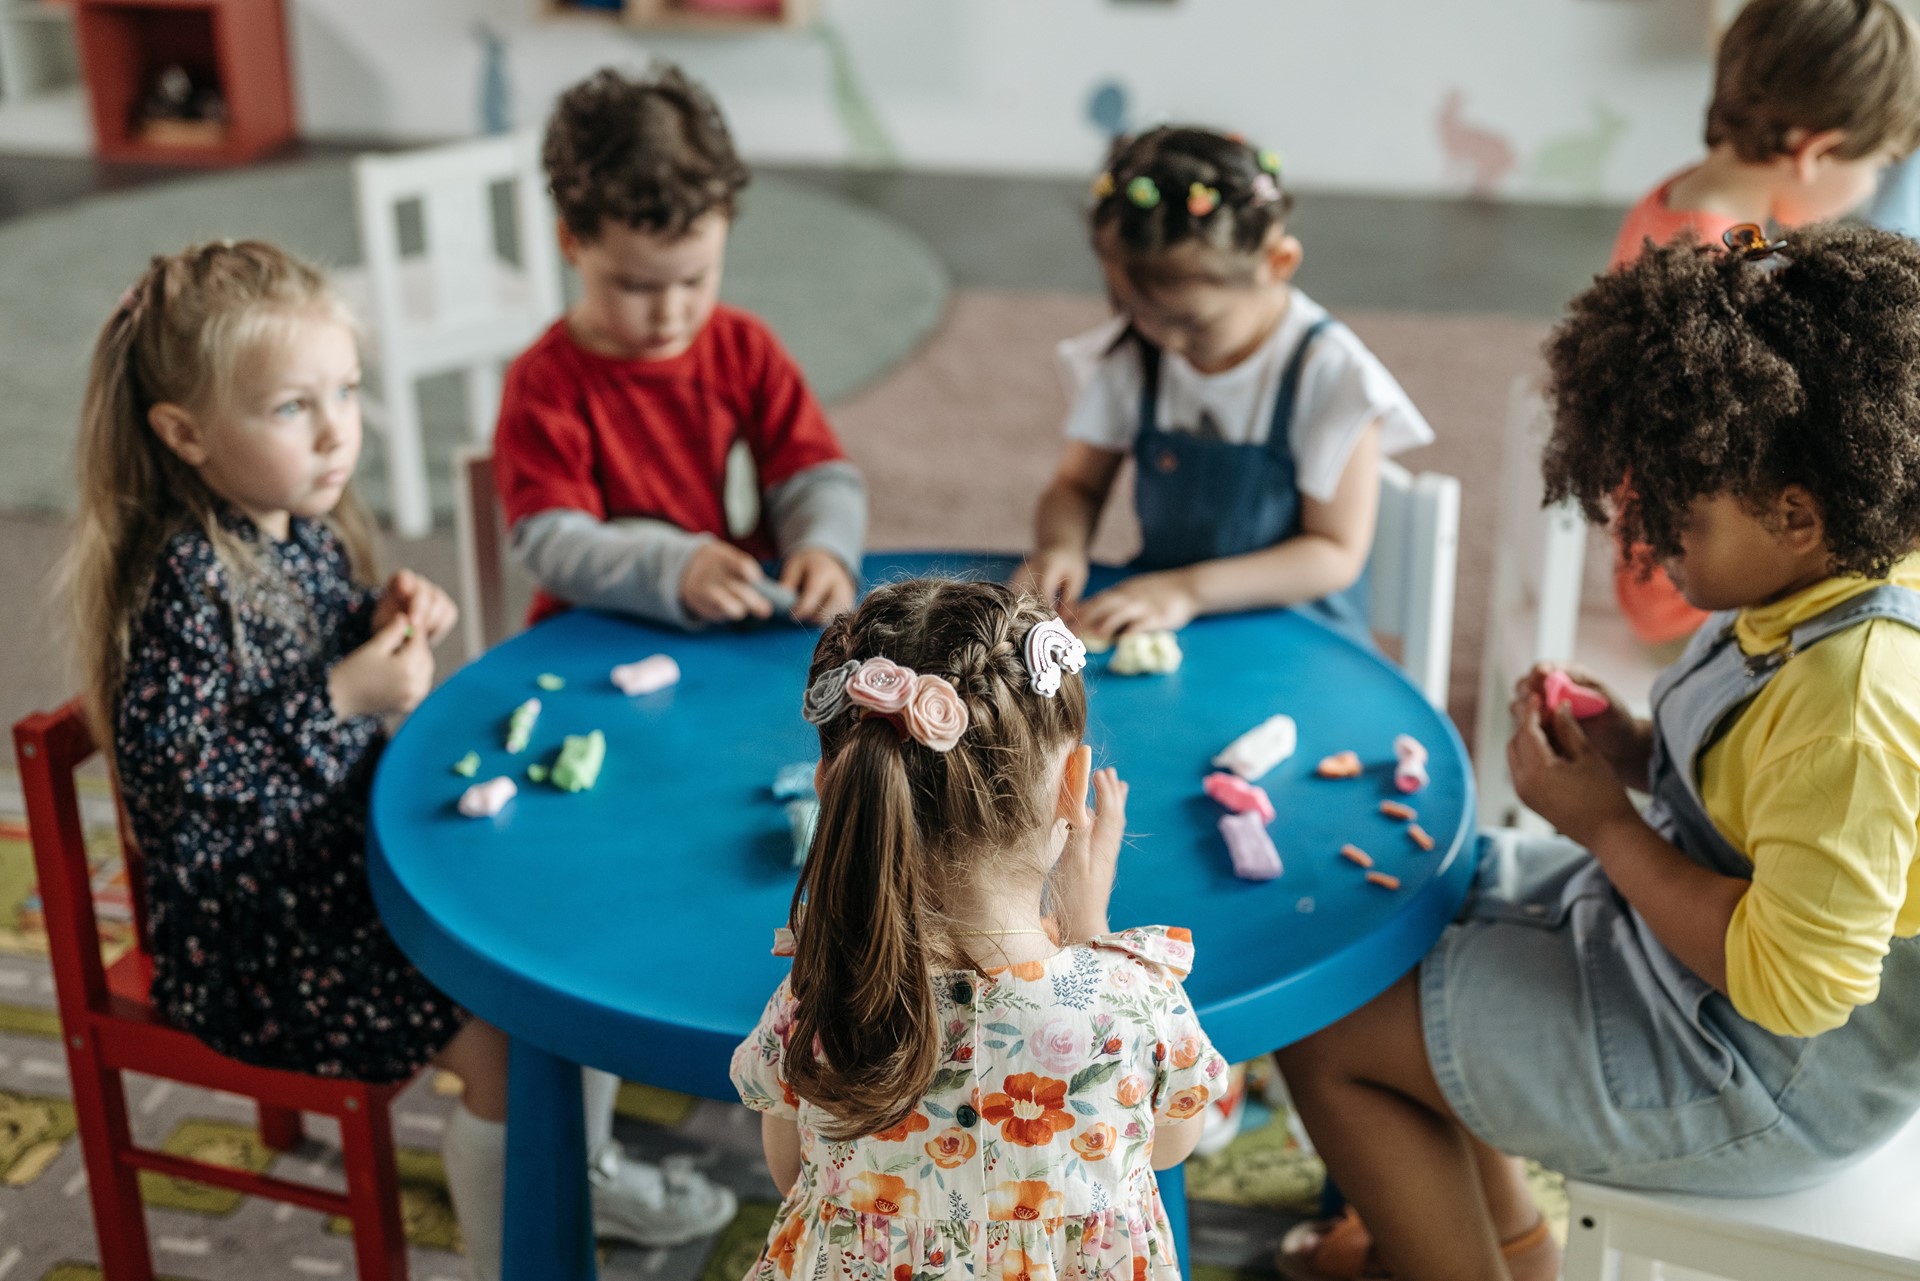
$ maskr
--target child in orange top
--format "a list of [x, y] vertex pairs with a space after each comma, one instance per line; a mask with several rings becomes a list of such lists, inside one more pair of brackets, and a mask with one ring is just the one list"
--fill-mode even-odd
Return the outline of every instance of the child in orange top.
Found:
[[[1724, 231], [1743, 222], [1796, 227], [1841, 216], [1867, 200], [1881, 171], [1920, 144], [1920, 44], [1912, 24], [1891, 0], [1752, 0], [1726, 32], [1718, 55], [1714, 93], [1706, 121], [1707, 156], [1699, 164], [1665, 180], [1628, 212], [1613, 249], [1610, 269], [1633, 262], [1648, 244], [1661, 245], [1688, 235], [1716, 248]], [[1688, 604], [1668, 577], [1636, 546], [1616, 565], [1615, 586], [1621, 610], [1637, 637], [1650, 644], [1665, 644], [1691, 635], [1706, 615]]]

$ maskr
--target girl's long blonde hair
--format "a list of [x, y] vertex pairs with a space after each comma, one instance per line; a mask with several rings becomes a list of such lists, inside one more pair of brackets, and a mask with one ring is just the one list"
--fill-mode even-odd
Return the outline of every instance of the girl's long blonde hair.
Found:
[[881, 657], [950, 681], [968, 706], [970, 725], [954, 750], [940, 754], [900, 735], [886, 720], [841, 714], [819, 726], [823, 760], [818, 827], [793, 904], [796, 949], [790, 981], [797, 1008], [790, 1045], [819, 1048], [819, 1056], [797, 1051], [786, 1060], [793, 1090], [833, 1116], [828, 1138], [866, 1136], [900, 1123], [924, 1094], [939, 1064], [941, 1035], [932, 986], [933, 970], [974, 966], [946, 929], [953, 891], [971, 880], [1045, 871], [1041, 853], [1054, 816], [1048, 766], [1056, 752], [1084, 735], [1087, 712], [1084, 685], [1068, 678], [1052, 698], [1033, 693], [1022, 649], [1027, 631], [1056, 614], [1040, 600], [997, 583], [916, 579], [877, 589], [859, 607], [828, 624], [815, 651], [808, 683], [849, 660]]
[[[245, 241], [210, 243], [154, 259], [103, 327], [94, 347], [77, 442], [80, 506], [75, 535], [62, 571], [82, 689], [99, 742], [111, 742], [112, 718], [125, 671], [129, 630], [170, 540], [184, 528], [203, 531], [236, 583], [258, 583], [268, 575], [262, 549], [219, 524], [219, 497], [151, 429], [148, 412], [156, 405], [171, 402], [199, 416], [232, 406], [241, 368], [292, 319], [315, 316], [352, 325], [347, 311], [321, 272], [271, 243]], [[349, 488], [327, 519], [346, 547], [355, 578], [371, 582], [374, 575], [372, 524]]]

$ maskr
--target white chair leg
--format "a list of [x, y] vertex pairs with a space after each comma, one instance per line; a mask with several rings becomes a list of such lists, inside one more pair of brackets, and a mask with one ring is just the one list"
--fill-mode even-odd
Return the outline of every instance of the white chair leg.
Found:
[[431, 534], [433, 522], [423, 439], [414, 379], [390, 367], [384, 368], [386, 433], [390, 497], [396, 534], [410, 540]]
[[498, 417], [502, 393], [502, 380], [500, 372], [491, 360], [483, 360], [466, 368], [465, 385], [469, 429], [471, 437], [476, 443], [487, 444], [492, 441]]
[[1619, 1257], [1617, 1281], [1661, 1281], [1662, 1273], [1660, 1264], [1656, 1261], [1637, 1255], [1622, 1253]]
[[1589, 1211], [1575, 1200], [1570, 1204], [1568, 1232], [1562, 1263], [1562, 1281], [1607, 1281], [1611, 1251], [1608, 1244], [1607, 1221], [1604, 1213]]

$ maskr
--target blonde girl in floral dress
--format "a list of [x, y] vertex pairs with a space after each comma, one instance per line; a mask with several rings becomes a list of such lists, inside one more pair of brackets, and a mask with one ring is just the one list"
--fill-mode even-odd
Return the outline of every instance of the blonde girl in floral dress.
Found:
[[[993, 583], [922, 580], [885, 587], [828, 627], [816, 650], [803, 712], [821, 734], [820, 822], [784, 941], [795, 960], [753, 1035], [736, 1050], [731, 1073], [745, 1103], [761, 1113], [768, 1166], [787, 1197], [751, 1277], [758, 1281], [798, 1278], [1176, 1281], [1181, 1273], [1153, 1172], [1184, 1160], [1199, 1137], [1205, 1103], [1225, 1082], [1226, 1066], [1204, 1035], [1181, 983], [1193, 959], [1188, 931], [1155, 926], [1109, 933], [1106, 910], [1124, 831], [1126, 788], [1112, 768], [1091, 772], [1081, 644], [1039, 600]], [[1091, 781], [1098, 813], [1084, 804]]]

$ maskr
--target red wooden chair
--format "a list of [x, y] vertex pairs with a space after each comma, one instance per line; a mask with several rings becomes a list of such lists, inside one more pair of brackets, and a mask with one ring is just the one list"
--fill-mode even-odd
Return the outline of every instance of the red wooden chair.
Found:
[[[400, 1085], [379, 1086], [251, 1066], [219, 1054], [185, 1032], [168, 1025], [149, 1002], [152, 961], [145, 949], [144, 873], [139, 853], [121, 823], [128, 879], [133, 895], [137, 945], [109, 969], [103, 965], [73, 772], [96, 748], [79, 700], [51, 713], [34, 714], [13, 726], [61, 1021], [105, 1281], [153, 1281], [154, 1273], [137, 1176], [142, 1170], [296, 1204], [350, 1220], [360, 1281], [406, 1280], [407, 1266], [389, 1106]], [[122, 1073], [129, 1070], [256, 1099], [262, 1140], [275, 1149], [290, 1149], [302, 1138], [302, 1111], [334, 1116], [339, 1124], [348, 1191], [343, 1193], [137, 1147], [131, 1139]]]

